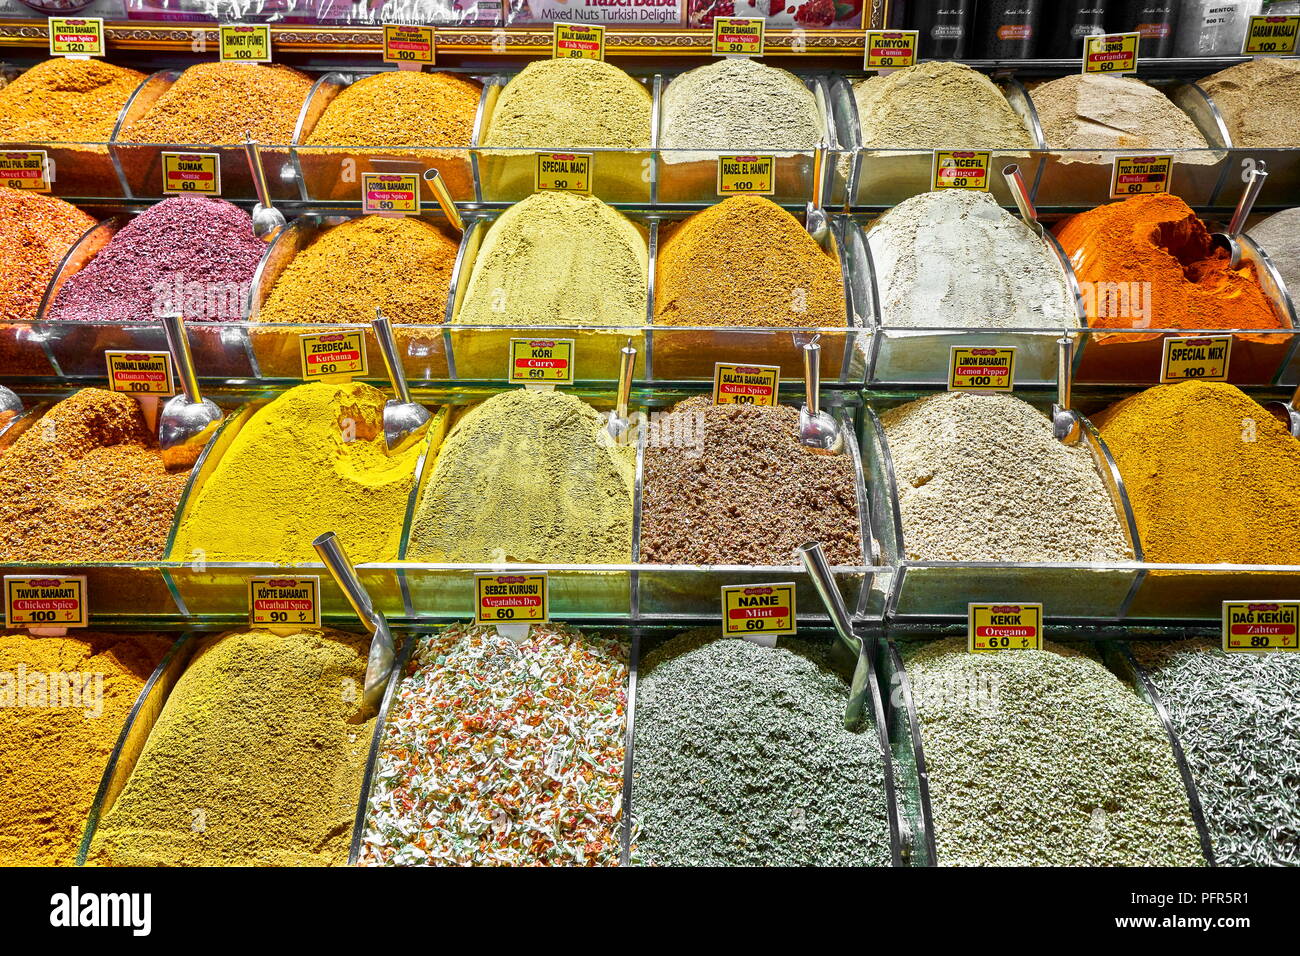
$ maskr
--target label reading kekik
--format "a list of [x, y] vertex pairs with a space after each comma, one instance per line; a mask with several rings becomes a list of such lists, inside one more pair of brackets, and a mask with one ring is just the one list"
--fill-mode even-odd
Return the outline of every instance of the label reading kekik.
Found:
[[302, 377], [307, 381], [341, 379], [366, 376], [368, 369], [364, 330], [348, 330], [335, 332], [302, 334], [300, 338]]
[[765, 19], [761, 18], [715, 17], [713, 24], [712, 54], [731, 56], [761, 56], [763, 51]]
[[186, 153], [162, 152], [161, 157], [163, 168], [163, 194], [193, 193], [216, 196], [221, 195], [220, 156], [215, 153]]
[[777, 404], [780, 380], [780, 366], [745, 365], [722, 363], [715, 363], [713, 394], [713, 405], [738, 404], [773, 406]]
[[1093, 35], [1085, 38], [1084, 53], [1082, 61], [1082, 72], [1087, 73], [1100, 73], [1123, 74], [1136, 72], [1140, 37], [1138, 32], [1103, 35]]
[[573, 361], [575, 344], [575, 339], [537, 339], [511, 338], [509, 345], [510, 362], [508, 372], [508, 383], [512, 385], [542, 384], [555, 385], [571, 385], [575, 378]]
[[421, 199], [419, 175], [415, 173], [405, 174], [377, 173], [366, 172], [362, 174], [362, 209], [364, 215], [419, 215]]
[[269, 24], [222, 24], [219, 28], [219, 57], [222, 62], [233, 61], [251, 63], [271, 63], [271, 37]]
[[968, 347], [952, 346], [950, 356], [950, 370], [948, 387], [950, 391], [1012, 392], [1014, 387], [1015, 347]]
[[1191, 379], [1201, 381], [1227, 381], [1233, 341], [1232, 335], [1216, 335], [1214, 336], [1170, 337], [1164, 338], [1160, 382], [1165, 383], [1179, 382]]
[[1223, 626], [1222, 647], [1225, 652], [1260, 652], [1300, 650], [1300, 602], [1272, 602], [1266, 601], [1240, 602], [1224, 601], [1223, 606]]
[[59, 627], [80, 628], [88, 625], [86, 576], [50, 577], [35, 575], [4, 576], [5, 602], [5, 627]]
[[797, 630], [795, 586], [791, 581], [771, 584], [722, 586], [721, 590], [724, 627], [724, 634], [728, 636], [766, 635], [771, 636], [796, 634]]
[[932, 166], [932, 186], [933, 190], [958, 189], [985, 191], [990, 189], [989, 173], [992, 163], [992, 152], [960, 151], [948, 151], [936, 150], [933, 155]]
[[970, 603], [968, 607], [968, 652], [977, 653], [1011, 650], [1042, 649], [1043, 604], [988, 604]]
[[249, 592], [250, 624], [255, 627], [319, 627], [321, 623], [320, 610], [320, 576], [292, 577], [277, 577], [253, 578], [249, 580]]
[[171, 356], [169, 352], [136, 352], [125, 350], [105, 350], [109, 387], [111, 391], [140, 395], [170, 396], [175, 394], [173, 383]]
[[1120, 199], [1135, 195], [1158, 194], [1170, 192], [1173, 159], [1173, 155], [1155, 155], [1151, 156], [1115, 156], [1113, 163], [1110, 197]]
[[0, 186], [30, 190], [36, 192], [49, 192], [50, 186], [48, 175], [49, 166], [47, 151], [32, 151], [0, 152]]
[[590, 194], [593, 153], [567, 153], [543, 152], [536, 154], [535, 191], [558, 190], [586, 194]]
[[553, 28], [552, 58], [586, 58], [600, 60], [604, 59], [605, 30], [604, 26], [555, 22]]
[[383, 36], [383, 61], [401, 64], [433, 64], [435, 60], [435, 50], [434, 27], [402, 24], [385, 24]]
[[919, 31], [906, 31], [872, 30], [865, 33], [865, 69], [870, 70], [891, 70], [909, 67], [915, 65], [919, 40]]
[[718, 160], [716, 193], [721, 196], [745, 194], [754, 195], [771, 195], [775, 192], [774, 175], [775, 156], [770, 155], [719, 155]]
[[105, 56], [105, 45], [104, 22], [102, 18], [52, 18], [48, 19], [48, 34], [50, 55], [55, 56], [88, 57]]
[[1297, 51], [1297, 37], [1300, 33], [1300, 16], [1281, 16], [1255, 15], [1250, 18], [1243, 45], [1243, 54], [1252, 56], [1291, 55]]
[[544, 623], [549, 619], [548, 574], [542, 573], [512, 574], [482, 573], [475, 575], [475, 623], [480, 625]]

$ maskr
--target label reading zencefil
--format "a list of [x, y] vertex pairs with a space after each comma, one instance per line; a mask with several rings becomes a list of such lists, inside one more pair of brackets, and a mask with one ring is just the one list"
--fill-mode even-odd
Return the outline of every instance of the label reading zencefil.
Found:
[[721, 588], [725, 636], [767, 635], [772, 637], [797, 633], [795, 586], [791, 581], [771, 584], [725, 586]]
[[1011, 392], [1014, 386], [1015, 347], [966, 347], [952, 346], [950, 356], [950, 370], [948, 387], [950, 391]]
[[416, 215], [420, 213], [421, 199], [419, 174], [406, 174], [373, 173], [362, 173], [362, 198], [363, 214]]
[[545, 152], [536, 154], [535, 183], [535, 191], [552, 190], [559, 190], [585, 194], [590, 194], [593, 153], [565, 153]]
[[720, 155], [718, 159], [717, 172], [717, 195], [724, 196], [743, 194], [756, 195], [771, 195], [775, 192], [774, 177], [775, 156], [741, 155]]
[[213, 153], [185, 153], [163, 152], [161, 156], [163, 168], [163, 194], [194, 193], [217, 196], [221, 194], [220, 155]]
[[48, 32], [50, 55], [55, 56], [88, 57], [105, 55], [104, 19], [100, 18], [48, 18]]
[[992, 165], [991, 152], [961, 151], [947, 151], [937, 150], [933, 152], [932, 169], [932, 186], [933, 190], [960, 189], [986, 191], [990, 189], [989, 171]]
[[222, 62], [231, 61], [254, 63], [271, 63], [271, 37], [269, 24], [224, 24], [219, 26], [219, 57]]
[[555, 385], [571, 385], [574, 380], [574, 339], [535, 339], [511, 338], [509, 345], [510, 362], [508, 372], [508, 383], [512, 385], [542, 384]]
[[763, 50], [765, 19], [759, 18], [716, 17], [713, 24], [712, 55], [761, 57]]
[[137, 352], [122, 350], [106, 350], [105, 354], [110, 391], [134, 394], [169, 396], [175, 395], [170, 352]]
[[5, 599], [5, 623], [7, 627], [87, 627], [88, 619], [86, 576], [78, 576], [57, 578], [40, 576], [20, 575], [4, 577]]
[[1280, 16], [1257, 15], [1251, 16], [1245, 36], [1242, 53], [1247, 56], [1292, 55], [1297, 51], [1297, 37], [1300, 33], [1300, 16]]
[[549, 618], [548, 574], [542, 573], [512, 574], [481, 573], [475, 575], [475, 623], [480, 625], [545, 623]]
[[0, 185], [7, 187], [31, 190], [37, 192], [47, 192], [51, 189], [47, 173], [48, 167], [47, 151], [0, 152]]
[[337, 332], [302, 334], [300, 338], [302, 377], [307, 381], [350, 378], [356, 376], [364, 377], [368, 370], [364, 330], [349, 330]]
[[1226, 381], [1230, 362], [1233, 336], [1229, 335], [1170, 337], [1164, 339], [1160, 383], [1172, 383], [1192, 379], [1200, 381]]
[[253, 578], [249, 580], [249, 592], [250, 624], [255, 627], [291, 626], [295, 628], [320, 626], [320, 580], [318, 576]]
[[978, 653], [1011, 650], [1042, 649], [1043, 604], [986, 604], [970, 603], [968, 607], [968, 651]]
[[1225, 652], [1249, 652], [1290, 651], [1300, 650], [1300, 602], [1240, 602], [1224, 601], [1223, 606], [1223, 628], [1222, 647]]
[[605, 28], [602, 26], [555, 22], [553, 28], [552, 58], [583, 58], [604, 60]]
[[1101, 73], [1124, 74], [1136, 72], [1139, 46], [1141, 35], [1137, 32], [1103, 35], [1094, 35], [1086, 37], [1082, 62], [1082, 73]]
[[774, 366], [744, 365], [723, 363], [715, 363], [713, 394], [713, 405], [742, 404], [768, 406], [776, 406], [780, 380], [780, 367]]
[[919, 31], [902, 31], [872, 30], [865, 33], [865, 56], [864, 61], [866, 70], [891, 70], [905, 68], [915, 65], [919, 39]]
[[1115, 156], [1113, 163], [1110, 197], [1118, 199], [1136, 195], [1168, 193], [1170, 189], [1173, 155], [1151, 156]]
[[401, 64], [433, 64], [435, 60], [434, 26], [428, 26], [397, 24], [385, 24], [383, 36], [383, 61]]

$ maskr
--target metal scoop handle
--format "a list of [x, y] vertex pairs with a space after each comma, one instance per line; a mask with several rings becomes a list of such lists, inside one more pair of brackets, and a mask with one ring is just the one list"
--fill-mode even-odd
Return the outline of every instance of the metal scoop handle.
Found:
[[1041, 236], [1044, 232], [1044, 228], [1039, 221], [1037, 213], [1018, 165], [1010, 164], [1003, 168], [1003, 173], [1024, 223]]
[[630, 338], [620, 352], [620, 366], [616, 409], [619, 419], [626, 420], [629, 416], [630, 396], [633, 380], [637, 351], [633, 346]]
[[436, 169], [429, 169], [424, 175], [438, 204], [452, 226], [460, 233], [464, 232], [464, 221], [447, 187], [444, 179]]
[[1260, 161], [1249, 172], [1249, 178], [1228, 226], [1227, 234], [1230, 238], [1235, 240], [1243, 231], [1268, 175], [1264, 162]]
[[190, 346], [182, 315], [177, 313], [163, 315], [161, 320], [169, 350], [172, 356], [180, 386], [188, 402], [192, 404], [197, 404], [203, 402]]
[[269, 195], [269, 190], [257, 142], [253, 139], [251, 131], [246, 130], [244, 145], [252, 176], [258, 203], [264, 207], [271, 208], [272, 204]]
[[1057, 401], [1052, 408], [1052, 419], [1053, 433], [1057, 440], [1068, 445], [1076, 445], [1081, 437], [1082, 429], [1078, 414], [1072, 408], [1072, 380], [1075, 342], [1068, 336], [1063, 336], [1058, 342]]
[[371, 709], [377, 707], [382, 698], [386, 682], [396, 658], [392, 636], [385, 617], [375, 609], [353, 566], [333, 532], [327, 532], [313, 541], [313, 546], [353, 609], [370, 630], [372, 635], [367, 664], [364, 692], [364, 704]]
[[815, 337], [812, 341], [805, 343], [802, 348], [803, 353], [805, 388], [805, 404], [811, 414], [815, 416], [820, 414], [820, 346]]
[[797, 550], [818, 595], [826, 609], [836, 633], [843, 644], [856, 658], [848, 701], [845, 708], [843, 721], [846, 729], [851, 729], [860, 723], [865, 707], [872, 649], [855, 634], [842, 597], [835, 584], [829, 563], [819, 542], [809, 542], [799, 546]]
[[405, 404], [413, 404], [400, 359], [390, 320], [377, 307], [376, 315], [371, 324], [376, 336], [386, 369], [398, 400]]

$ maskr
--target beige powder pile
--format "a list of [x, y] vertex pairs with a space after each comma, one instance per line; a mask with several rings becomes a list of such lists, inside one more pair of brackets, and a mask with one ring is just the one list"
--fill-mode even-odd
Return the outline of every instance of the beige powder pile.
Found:
[[1235, 148], [1290, 148], [1300, 146], [1300, 60], [1277, 57], [1258, 57], [1224, 70], [1200, 81], [1199, 86], [1212, 98], [1222, 115]]
[[1160, 91], [1135, 78], [1094, 74], [1073, 74], [1043, 84], [1033, 89], [1032, 96], [1048, 147], [1059, 149], [1204, 149], [1209, 145], [1192, 120]]
[[483, 145], [490, 148], [604, 147], [630, 149], [650, 147], [652, 98], [647, 88], [613, 65], [602, 61], [586, 59], [548, 59], [531, 62], [505, 86], [492, 113], [491, 124]]

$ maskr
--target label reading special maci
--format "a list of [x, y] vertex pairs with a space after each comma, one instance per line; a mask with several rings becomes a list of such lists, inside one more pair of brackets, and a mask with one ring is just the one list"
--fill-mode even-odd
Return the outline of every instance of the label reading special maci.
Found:
[[222, 24], [219, 28], [219, 57], [222, 62], [234, 61], [249, 63], [267, 63], [272, 62], [270, 24]]
[[364, 215], [418, 215], [421, 207], [421, 197], [419, 175], [415, 173], [403, 174], [364, 172], [362, 176], [362, 210]]
[[1139, 195], [1169, 193], [1171, 185], [1173, 155], [1149, 155], [1145, 156], [1116, 156], [1113, 161], [1110, 197], [1118, 199]]
[[1222, 649], [1226, 652], [1263, 652], [1300, 650], [1300, 601], [1224, 601], [1223, 608]]
[[592, 153], [552, 152], [540, 152], [536, 154], [535, 179], [535, 191], [558, 190], [586, 194], [590, 194], [593, 157]]
[[719, 196], [726, 196], [743, 194], [756, 195], [771, 195], [775, 192], [774, 173], [775, 157], [771, 155], [719, 155], [717, 165], [717, 178], [716, 191]]
[[959, 189], [982, 191], [990, 191], [990, 171], [992, 164], [992, 153], [985, 151], [956, 151], [934, 150], [932, 162], [932, 190]]
[[364, 330], [356, 330], [304, 334], [300, 336], [302, 375], [304, 380], [309, 381], [364, 377], [368, 371]]
[[763, 54], [765, 20], [761, 18], [715, 17], [713, 24], [712, 55], [759, 57]]
[[780, 583], [722, 586], [721, 591], [724, 635], [729, 636], [764, 635], [768, 636], [791, 635], [797, 633], [795, 584], [791, 582]]
[[105, 350], [109, 387], [111, 391], [140, 395], [170, 396], [175, 394], [171, 354], [165, 351], [144, 352], [124, 350]]
[[319, 627], [321, 623], [320, 606], [320, 576], [290, 577], [289, 576], [249, 578], [249, 621], [253, 627]]
[[1285, 16], [1256, 15], [1251, 16], [1245, 33], [1242, 54], [1252, 56], [1265, 56], [1294, 55], [1297, 47], [1297, 37], [1300, 33], [1300, 16], [1293, 15]]
[[5, 601], [5, 627], [58, 627], [79, 628], [88, 626], [87, 581], [86, 576], [55, 577], [36, 575], [6, 575], [4, 579]]
[[864, 62], [866, 70], [892, 70], [915, 66], [919, 41], [919, 31], [871, 30], [865, 33], [865, 47]]
[[0, 186], [30, 190], [36, 192], [49, 192], [50, 186], [48, 174], [49, 165], [47, 152], [43, 150], [0, 152]]
[[1137, 71], [1138, 52], [1141, 35], [1137, 32], [1089, 36], [1085, 38], [1084, 52], [1082, 60], [1082, 73], [1093, 73], [1128, 74]]
[[991, 604], [969, 603], [968, 608], [968, 652], [981, 653], [1010, 650], [1042, 649], [1043, 604], [1007, 603]]
[[216, 196], [221, 195], [220, 155], [215, 153], [188, 153], [162, 152], [161, 157], [163, 173], [163, 194], [195, 193]]
[[53, 17], [48, 19], [49, 52], [53, 56], [88, 57], [105, 55], [105, 43], [104, 20], [100, 18], [73, 18]]
[[426, 25], [385, 24], [383, 35], [383, 58], [385, 62], [404, 64], [435, 64], [435, 27]]
[[739, 404], [773, 406], [777, 404], [780, 381], [780, 366], [715, 363], [714, 381], [712, 395], [714, 405]]
[[952, 346], [950, 354], [950, 367], [948, 385], [949, 391], [1002, 392], [1013, 392], [1016, 347], [968, 347]]
[[544, 384], [551, 385], [572, 385], [575, 377], [573, 360], [576, 339], [541, 339], [511, 338], [509, 344], [508, 383], [512, 385]]
[[475, 575], [475, 625], [544, 623], [549, 620], [548, 574], [544, 572], [518, 574], [479, 573]]
[[1164, 338], [1160, 383], [1173, 383], [1187, 380], [1210, 381], [1227, 381], [1234, 336], [1228, 335], [1201, 335], [1203, 336], [1170, 337]]
[[556, 22], [553, 26], [552, 58], [583, 58], [604, 60], [605, 30], [604, 26]]

